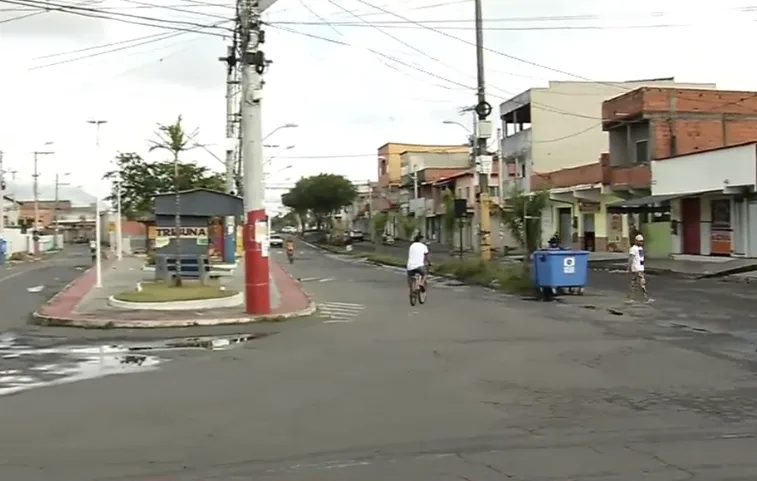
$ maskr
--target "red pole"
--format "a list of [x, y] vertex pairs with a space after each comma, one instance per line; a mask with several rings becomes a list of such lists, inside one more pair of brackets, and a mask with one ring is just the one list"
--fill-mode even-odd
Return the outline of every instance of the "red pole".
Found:
[[263, 250], [263, 242], [268, 243], [267, 221], [265, 209], [248, 211], [244, 228], [244, 249], [245, 255], [244, 259], [245, 277], [245, 303], [246, 313], [253, 315], [270, 314], [271, 310], [269, 283], [269, 263], [267, 246]]

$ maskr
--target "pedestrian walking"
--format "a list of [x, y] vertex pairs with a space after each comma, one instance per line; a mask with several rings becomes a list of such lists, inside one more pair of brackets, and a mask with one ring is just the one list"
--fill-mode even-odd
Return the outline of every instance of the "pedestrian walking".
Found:
[[645, 273], [645, 264], [644, 239], [641, 234], [637, 234], [634, 239], [634, 244], [629, 250], [628, 272], [630, 273], [630, 287], [627, 299], [627, 302], [632, 303], [637, 292], [641, 292], [646, 303], [654, 302], [654, 299], [650, 298], [647, 291]]

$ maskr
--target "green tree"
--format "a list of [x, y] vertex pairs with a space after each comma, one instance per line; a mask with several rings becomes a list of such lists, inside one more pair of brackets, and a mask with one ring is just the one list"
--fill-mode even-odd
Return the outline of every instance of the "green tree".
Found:
[[[154, 194], [174, 191], [175, 186], [174, 177], [174, 166], [172, 161], [150, 162], [145, 161], [139, 154], [132, 152], [116, 154], [115, 161], [117, 168], [105, 174], [104, 178], [111, 183], [111, 193], [105, 200], [115, 204], [118, 184], [120, 178], [121, 188], [121, 200], [123, 216], [133, 220], [139, 219], [152, 214], [154, 210]], [[179, 190], [187, 190], [195, 188], [204, 188], [220, 191], [224, 191], [224, 180], [221, 174], [215, 173], [204, 167], [191, 163], [179, 163]]]
[[404, 237], [409, 240], [413, 237], [417, 230], [420, 225], [420, 219], [416, 217], [406, 215], [401, 218], [401, 226], [403, 233]]
[[452, 244], [454, 239], [455, 229], [459, 227], [459, 223], [463, 221], [455, 216], [455, 205], [454, 207], [455, 199], [451, 190], [445, 190], [443, 194], [443, 200], [445, 207], [445, 211], [442, 218], [442, 222], [445, 234], [450, 245]]
[[300, 226], [304, 231], [304, 222], [310, 209], [310, 202], [308, 198], [308, 186], [309, 178], [302, 178], [289, 191], [282, 195], [281, 200], [283, 205], [289, 208], [293, 211], [300, 221]]
[[504, 222], [517, 242], [526, 248], [528, 254], [534, 252], [539, 246], [541, 242], [541, 219], [542, 213], [549, 203], [549, 191], [536, 191], [529, 194], [515, 187], [509, 195], [502, 213]]
[[386, 226], [388, 222], [389, 218], [388, 214], [384, 212], [378, 212], [373, 216], [372, 223], [372, 227], [373, 231], [372, 233], [374, 240], [378, 241], [384, 233]]
[[291, 190], [282, 196], [282, 203], [296, 212], [300, 218], [304, 218], [304, 213], [310, 212], [314, 218], [319, 229], [326, 224], [331, 215], [353, 202], [357, 195], [355, 187], [348, 179], [341, 175], [324, 173], [300, 179]]
[[174, 278], [176, 286], [181, 286], [182, 282], [181, 273], [181, 253], [180, 231], [181, 227], [180, 196], [181, 189], [180, 180], [180, 155], [184, 152], [197, 147], [191, 141], [191, 137], [195, 136], [196, 132], [188, 136], [185, 131], [182, 124], [182, 117], [179, 115], [174, 123], [165, 125], [159, 123], [156, 135], [156, 139], [150, 142], [150, 151], [161, 150], [169, 152], [172, 157], [175, 200], [175, 239], [176, 257], [175, 264], [176, 274]]

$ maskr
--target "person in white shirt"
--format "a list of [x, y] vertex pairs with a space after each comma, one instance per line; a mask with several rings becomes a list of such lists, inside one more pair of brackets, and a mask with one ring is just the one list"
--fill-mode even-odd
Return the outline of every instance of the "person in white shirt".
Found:
[[424, 236], [418, 235], [414, 238], [414, 242], [410, 246], [408, 252], [408, 256], [406, 268], [407, 270], [408, 286], [412, 288], [413, 279], [416, 274], [420, 274], [422, 278], [421, 285], [422, 290], [426, 288], [426, 283], [427, 273], [426, 266], [430, 264], [428, 257], [429, 257], [429, 251], [427, 246], [422, 241]]
[[644, 240], [643, 235], [639, 234], [635, 236], [635, 243], [629, 250], [629, 258], [628, 269], [631, 277], [630, 284], [630, 289], [628, 295], [628, 302], [633, 302], [635, 293], [640, 290], [646, 303], [650, 303], [655, 301], [648, 296], [645, 275], [645, 265]]

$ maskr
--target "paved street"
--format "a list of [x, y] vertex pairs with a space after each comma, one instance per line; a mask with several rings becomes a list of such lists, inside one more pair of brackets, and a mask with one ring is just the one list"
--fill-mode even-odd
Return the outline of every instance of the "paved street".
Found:
[[[87, 246], [72, 245], [68, 247], [63, 251], [49, 258], [35, 263], [11, 264], [0, 266], [0, 306], [2, 306], [2, 315], [0, 315], [0, 332], [14, 329], [25, 328], [31, 313], [42, 303], [48, 300], [69, 283], [80, 275], [93, 264]], [[43, 286], [39, 292], [30, 292], [29, 290], [39, 286]]]
[[665, 312], [646, 306], [619, 316], [570, 304], [527, 302], [483, 289], [434, 280], [426, 306], [409, 307], [403, 274], [302, 247], [291, 270], [322, 306], [318, 316], [287, 322], [279, 334], [220, 352], [206, 351], [175, 357], [144, 372], [58, 385], [0, 398], [0, 453], [0, 478], [19, 481], [76, 480], [377, 480], [391, 479], [496, 481], [512, 480], [754, 480], [757, 418], [754, 345], [746, 349], [744, 340], [664, 325]]

